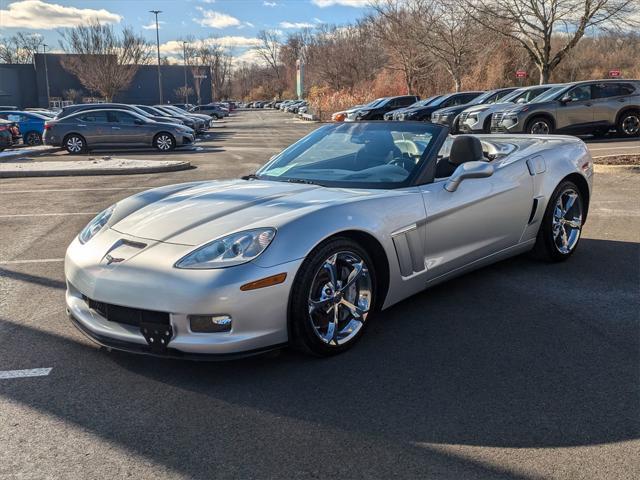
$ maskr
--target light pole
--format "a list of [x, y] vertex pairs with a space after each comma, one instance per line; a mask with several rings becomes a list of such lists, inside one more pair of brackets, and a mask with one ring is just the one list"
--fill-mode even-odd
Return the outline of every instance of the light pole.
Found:
[[162, 11], [156, 10], [149, 11], [155, 15], [156, 30], [157, 44], [157, 74], [158, 78], [159, 98], [159, 103], [162, 104], [163, 102], [162, 84], [161, 77], [160, 52], [159, 33], [158, 14], [163, 12]]
[[189, 103], [188, 93], [187, 78], [187, 63], [186, 48], [187, 42], [183, 40], [183, 44], [184, 76], [184, 86], [185, 104]]
[[47, 107], [45, 108], [50, 108], [50, 89], [47, 64], [46, 49], [47, 45], [43, 43], [43, 54], [45, 73], [46, 86], [47, 102]]

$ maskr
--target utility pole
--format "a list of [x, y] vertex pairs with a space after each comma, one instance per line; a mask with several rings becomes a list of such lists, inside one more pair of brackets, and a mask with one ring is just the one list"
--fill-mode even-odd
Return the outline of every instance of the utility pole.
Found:
[[162, 89], [160, 55], [159, 31], [158, 16], [159, 13], [162, 13], [162, 11], [156, 10], [149, 11], [155, 15], [156, 30], [157, 44], [157, 73], [158, 79], [159, 99], [159, 103], [163, 105], [163, 96]]
[[187, 42], [183, 40], [183, 44], [184, 76], [184, 88], [185, 100], [185, 104], [188, 104], [189, 102], [187, 80], [187, 61], [186, 48]]
[[47, 100], [47, 104], [46, 108], [50, 108], [50, 89], [48, 73], [47, 61], [46, 52], [46, 47], [49, 45], [43, 44], [43, 55], [45, 72], [46, 88]]

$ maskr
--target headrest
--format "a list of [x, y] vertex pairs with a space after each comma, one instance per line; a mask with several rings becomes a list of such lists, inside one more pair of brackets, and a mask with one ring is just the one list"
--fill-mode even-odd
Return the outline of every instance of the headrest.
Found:
[[454, 138], [449, 155], [449, 162], [455, 165], [459, 165], [471, 161], [480, 161], [484, 160], [482, 146], [481, 142], [477, 137], [469, 135], [460, 135]]

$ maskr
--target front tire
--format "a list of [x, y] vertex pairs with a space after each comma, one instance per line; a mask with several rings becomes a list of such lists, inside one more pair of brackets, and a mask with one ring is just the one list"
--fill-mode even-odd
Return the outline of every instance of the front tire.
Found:
[[71, 134], [64, 138], [64, 146], [68, 153], [73, 155], [78, 154], [85, 152], [87, 148], [85, 139], [81, 136], [76, 134]]
[[623, 113], [620, 117], [618, 122], [617, 129], [620, 134], [628, 138], [632, 137], [636, 137], [640, 136], [640, 111], [629, 111]]
[[553, 133], [553, 125], [549, 119], [542, 117], [537, 117], [530, 120], [527, 124], [526, 133], [536, 135], [547, 135]]
[[367, 251], [355, 242], [347, 238], [337, 237], [315, 248], [307, 257], [298, 271], [290, 297], [289, 317], [292, 346], [317, 356], [328, 356], [341, 353], [350, 348], [361, 338], [370, 320], [370, 315], [376, 305], [376, 276], [373, 263]]
[[569, 258], [577, 248], [580, 239], [584, 213], [584, 200], [577, 186], [572, 181], [563, 181], [555, 190], [547, 206], [533, 251], [535, 257], [554, 262], [564, 261]]
[[172, 150], [176, 147], [176, 142], [173, 136], [169, 133], [161, 132], [154, 137], [153, 144], [154, 148], [159, 151], [163, 152], [167, 152]]

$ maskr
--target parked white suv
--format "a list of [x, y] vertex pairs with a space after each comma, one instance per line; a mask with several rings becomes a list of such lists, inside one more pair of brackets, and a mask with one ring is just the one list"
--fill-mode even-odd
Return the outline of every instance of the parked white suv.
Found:
[[459, 124], [460, 133], [490, 133], [491, 127], [491, 118], [494, 113], [501, 112], [512, 108], [514, 104], [525, 104], [553, 88], [560, 88], [562, 85], [539, 85], [517, 89], [506, 96], [498, 103], [476, 105], [464, 110], [460, 115]]

